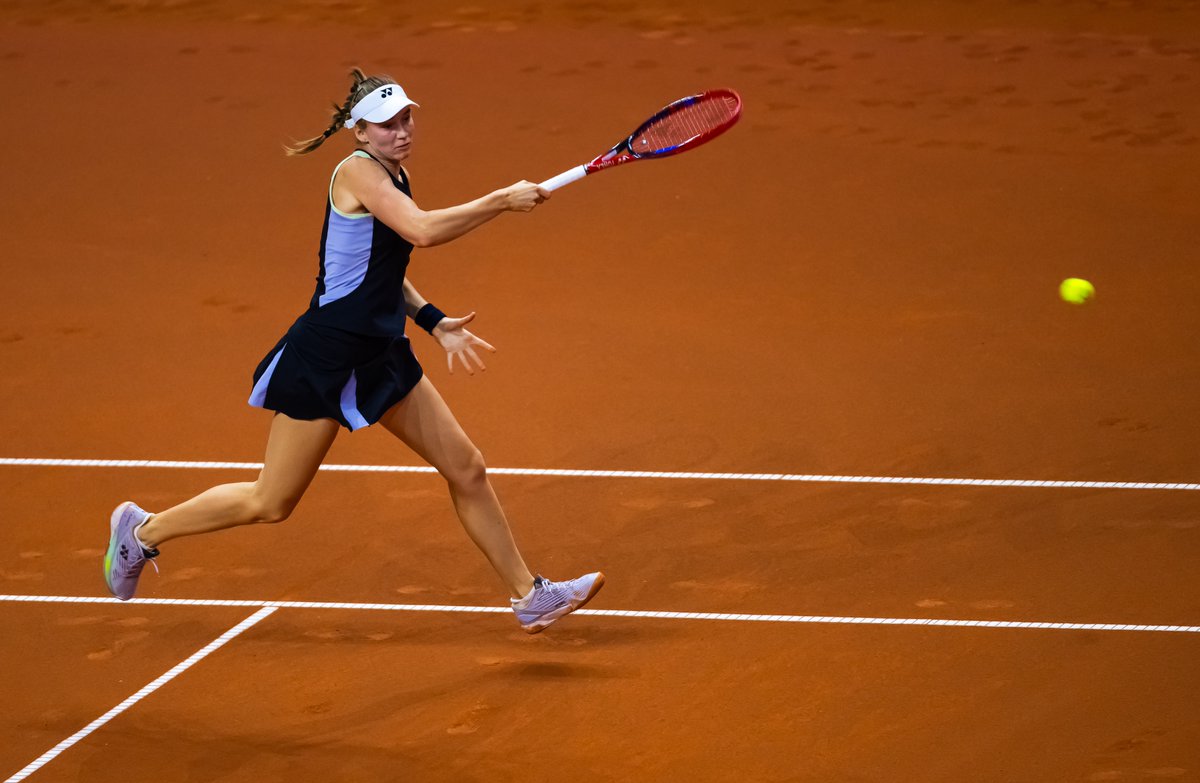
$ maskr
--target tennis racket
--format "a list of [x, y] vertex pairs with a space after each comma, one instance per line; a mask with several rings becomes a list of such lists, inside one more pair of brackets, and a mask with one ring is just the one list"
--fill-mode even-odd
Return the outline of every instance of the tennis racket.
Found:
[[739, 119], [741, 108], [741, 97], [730, 89], [717, 89], [686, 97], [673, 102], [655, 114], [609, 151], [595, 158], [589, 163], [575, 167], [541, 183], [540, 187], [552, 191], [595, 172], [631, 161], [660, 158], [687, 151], [705, 143], [732, 127]]

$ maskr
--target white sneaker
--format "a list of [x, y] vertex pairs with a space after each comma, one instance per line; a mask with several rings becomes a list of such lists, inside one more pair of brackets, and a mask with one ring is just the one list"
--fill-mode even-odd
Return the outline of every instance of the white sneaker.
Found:
[[594, 572], [575, 579], [561, 582], [552, 582], [537, 575], [532, 591], [521, 600], [511, 599], [511, 603], [521, 627], [529, 634], [538, 633], [560, 618], [586, 605], [604, 584], [605, 578], [602, 572]]

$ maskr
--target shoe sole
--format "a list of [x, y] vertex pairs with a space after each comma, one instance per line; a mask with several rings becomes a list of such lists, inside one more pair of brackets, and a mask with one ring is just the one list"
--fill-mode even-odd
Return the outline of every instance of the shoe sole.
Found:
[[118, 595], [113, 588], [111, 579], [112, 571], [112, 565], [118, 545], [117, 530], [121, 519], [127, 508], [134, 505], [131, 501], [126, 501], [118, 506], [114, 511], [110, 519], [110, 541], [104, 559], [104, 572], [106, 584], [111, 594], [120, 600], [129, 600]]
[[598, 572], [597, 578], [594, 582], [589, 592], [580, 603], [572, 607], [567, 607], [562, 611], [548, 618], [541, 621], [535, 625], [521, 627], [529, 634], [534, 634], [539, 633], [559, 619], [584, 607], [598, 592], [605, 582], [605, 577], [603, 572]]

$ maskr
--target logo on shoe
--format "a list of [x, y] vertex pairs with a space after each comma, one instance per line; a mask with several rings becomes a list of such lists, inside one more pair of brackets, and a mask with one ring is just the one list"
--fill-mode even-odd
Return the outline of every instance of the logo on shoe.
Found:
[[128, 560], [128, 548], [126, 544], [121, 544], [119, 551], [119, 553], [122, 559]]

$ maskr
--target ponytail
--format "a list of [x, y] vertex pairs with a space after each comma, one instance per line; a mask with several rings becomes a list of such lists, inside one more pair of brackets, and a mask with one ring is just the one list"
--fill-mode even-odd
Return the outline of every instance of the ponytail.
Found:
[[308, 154], [319, 148], [322, 144], [344, 126], [346, 121], [350, 119], [352, 107], [366, 95], [381, 86], [396, 83], [391, 77], [380, 75], [367, 77], [362, 70], [356, 67], [350, 73], [352, 83], [348, 96], [342, 105], [332, 104], [333, 113], [330, 125], [318, 136], [289, 145], [284, 145], [285, 155], [292, 156]]

